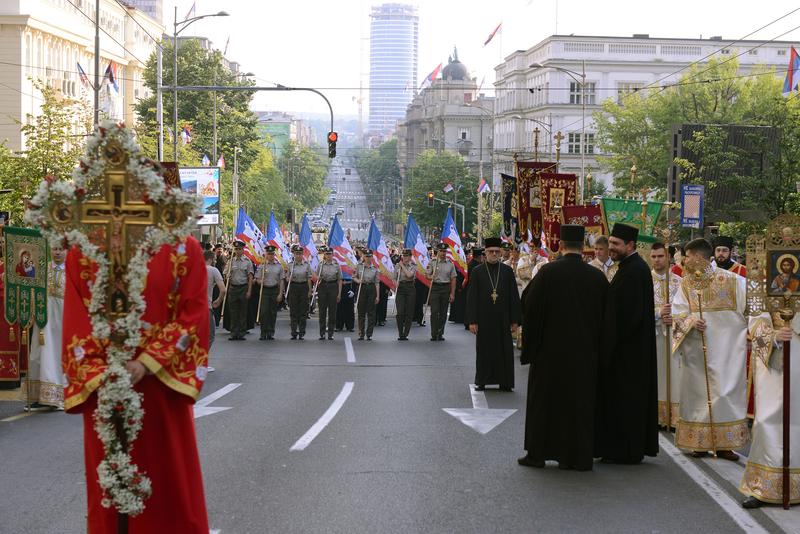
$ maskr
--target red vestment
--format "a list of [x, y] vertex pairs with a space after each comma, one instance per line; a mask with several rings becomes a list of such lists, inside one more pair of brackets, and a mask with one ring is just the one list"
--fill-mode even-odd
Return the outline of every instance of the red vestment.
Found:
[[[144, 426], [133, 445], [132, 460], [152, 481], [152, 493], [140, 515], [129, 518], [129, 533], [177, 532], [191, 534], [209, 532], [193, 418], [192, 404], [199, 394], [206, 375], [209, 328], [206, 271], [200, 246], [191, 236], [180, 246], [165, 245], [150, 259], [144, 295], [147, 307], [142, 319], [146, 326], [136, 357], [151, 372], [134, 387], [143, 394]], [[106, 365], [106, 341], [93, 338], [88, 306], [91, 299], [88, 280], [93, 278], [96, 267], [76, 247], [69, 251], [66, 263], [65, 305], [62, 361], [68, 384], [65, 390], [65, 410], [71, 413], [83, 413], [84, 423], [88, 511], [88, 533], [95, 534], [116, 533], [116, 510], [101, 506], [102, 495], [96, 469], [104, 454], [102, 445], [94, 429], [95, 391], [101, 384]]]
[[[24, 362], [20, 362], [20, 333], [18, 325], [10, 325], [5, 318], [5, 288], [4, 275], [5, 267], [2, 261], [0, 264], [0, 382], [16, 382], [20, 380], [20, 367], [25, 368]], [[11, 332], [13, 332], [14, 341], [11, 341]]]

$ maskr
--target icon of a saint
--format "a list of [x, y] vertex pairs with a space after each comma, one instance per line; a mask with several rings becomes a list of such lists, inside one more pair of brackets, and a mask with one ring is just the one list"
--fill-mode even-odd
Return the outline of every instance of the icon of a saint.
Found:
[[800, 280], [797, 276], [798, 269], [800, 268], [800, 261], [792, 254], [783, 254], [777, 259], [776, 264], [778, 274], [773, 279], [770, 288], [771, 292], [775, 292], [782, 293], [789, 292], [793, 293], [797, 292], [800, 287]]

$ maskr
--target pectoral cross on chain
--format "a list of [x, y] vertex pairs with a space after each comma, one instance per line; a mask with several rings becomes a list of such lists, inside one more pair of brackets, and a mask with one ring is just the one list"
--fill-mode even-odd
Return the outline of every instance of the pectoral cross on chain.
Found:
[[490, 295], [493, 301], [493, 304], [497, 304], [496, 303], [498, 296], [497, 292], [493, 289], [492, 293]]

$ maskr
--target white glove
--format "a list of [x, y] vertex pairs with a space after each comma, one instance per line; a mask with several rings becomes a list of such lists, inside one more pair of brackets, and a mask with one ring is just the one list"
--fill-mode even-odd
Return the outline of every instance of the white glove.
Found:
[[352, 291], [348, 291], [347, 295], [349, 299], [350, 298], [353, 298], [355, 295], [356, 294]]

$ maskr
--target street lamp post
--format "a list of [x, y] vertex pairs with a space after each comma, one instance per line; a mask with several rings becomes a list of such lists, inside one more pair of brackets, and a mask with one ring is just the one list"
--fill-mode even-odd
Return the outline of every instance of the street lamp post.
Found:
[[228, 16], [228, 12], [222, 11], [215, 14], [204, 15], [188, 18], [179, 22], [177, 19], [177, 5], [174, 12], [173, 54], [173, 161], [178, 162], [177, 151], [178, 127], [177, 74], [178, 42], [177, 40], [178, 34], [187, 28], [192, 23], [203, 18]]
[[543, 127], [548, 135], [548, 153], [552, 154], [552, 119], [549, 123], [536, 119], [519, 115], [512, 115], [511, 118], [517, 120], [525, 120], [533, 122]]
[[571, 77], [574, 81], [580, 85], [581, 90], [580, 94], [581, 106], [581, 140], [579, 144], [581, 158], [580, 195], [579, 202], [582, 201], [585, 177], [585, 150], [586, 134], [585, 130], [586, 124], [586, 75], [585, 58], [582, 62], [582, 71], [578, 72], [561, 67], [548, 65], [546, 66], [539, 63], [532, 63], [529, 67], [534, 69], [551, 68], [562, 72]]
[[[479, 120], [480, 127], [479, 132], [480, 141], [479, 142], [479, 179], [484, 180], [483, 167], [483, 123], [485, 119], [483, 116]], [[463, 106], [482, 110], [482, 115], [488, 115], [492, 123], [492, 132], [493, 134], [494, 111], [484, 107], [468, 103]], [[489, 212], [493, 213], [494, 205], [494, 181], [492, 176], [492, 183], [490, 193], [490, 201]], [[482, 231], [483, 221], [480, 220], [480, 215], [479, 213], [478, 228], [478, 240], [481, 241], [483, 232]], [[494, 151], [492, 149], [490, 159], [490, 167], [492, 170], [492, 175], [494, 171], [493, 167], [494, 163]]]
[[238, 162], [238, 154], [242, 149], [239, 147], [234, 147], [234, 167], [232, 179], [232, 198], [234, 206], [234, 232], [238, 222], [239, 200], [239, 185]]

